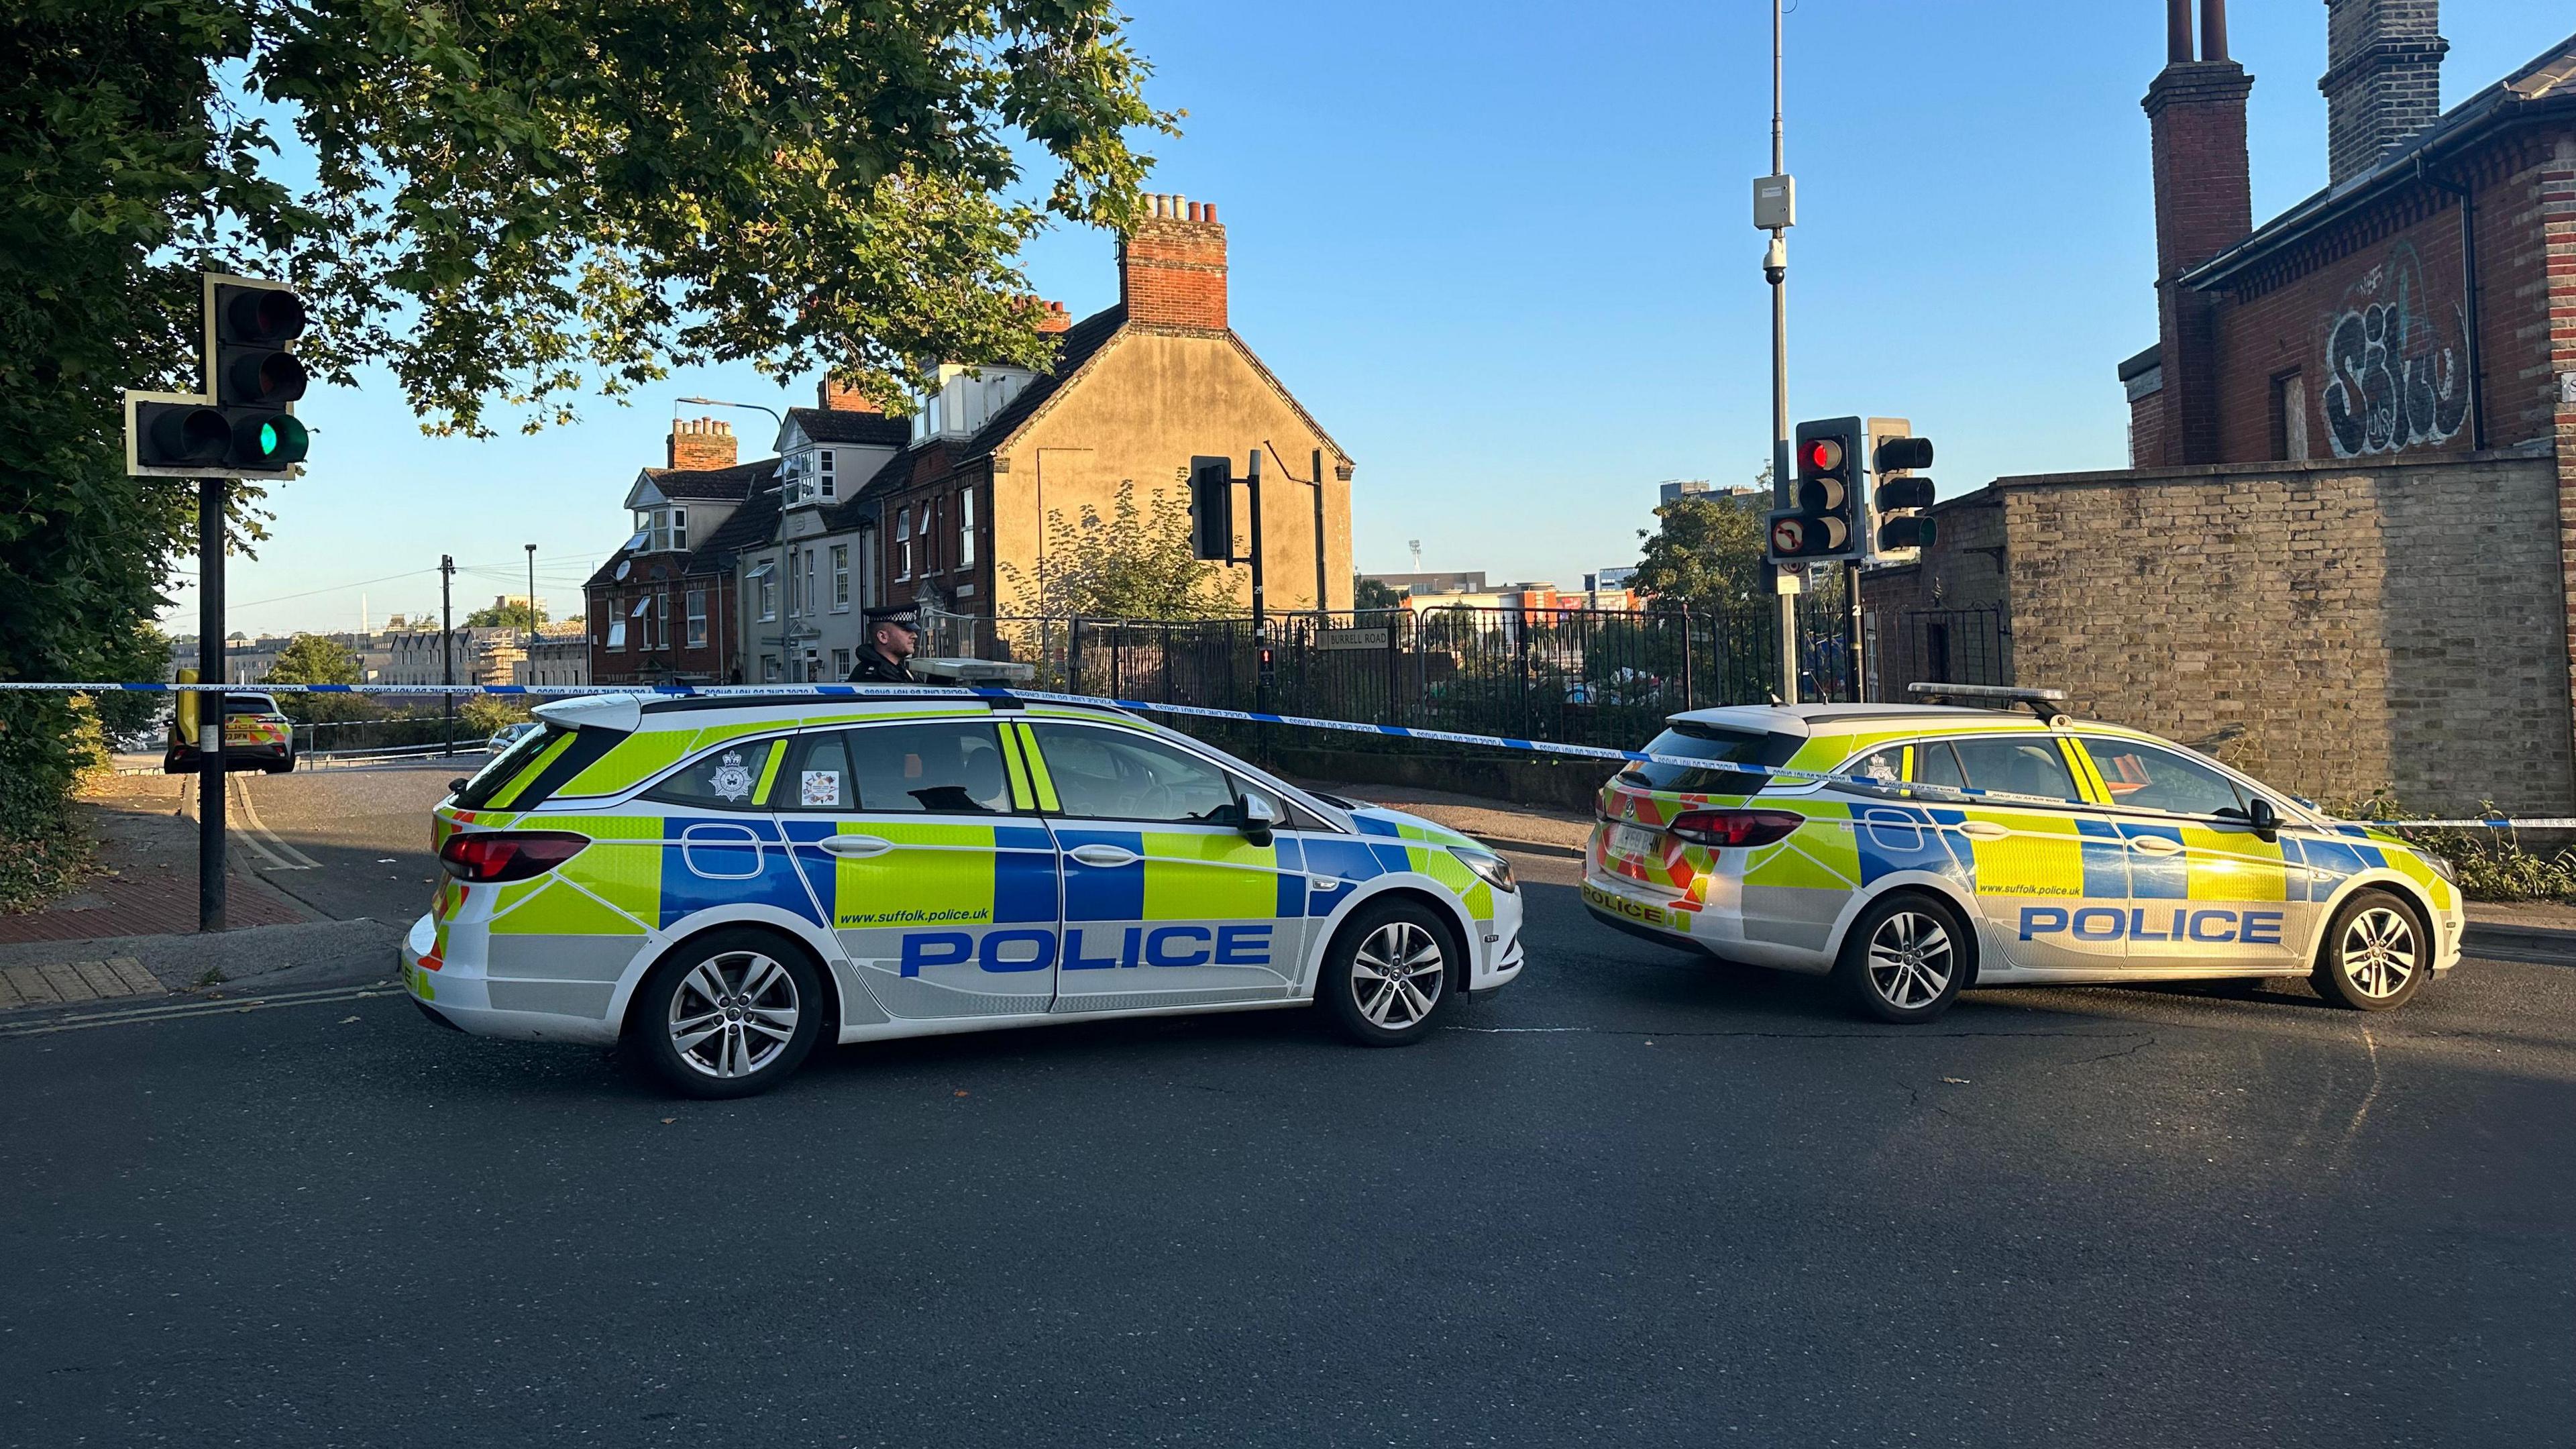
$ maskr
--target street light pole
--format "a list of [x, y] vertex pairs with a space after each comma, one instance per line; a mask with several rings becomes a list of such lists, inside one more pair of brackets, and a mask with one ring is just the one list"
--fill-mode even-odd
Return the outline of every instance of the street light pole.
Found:
[[534, 559], [537, 547], [534, 542], [523, 545], [527, 555], [528, 586], [527, 599], [527, 616], [529, 620], [526, 649], [531, 655], [538, 636], [537, 632], [539, 623], [534, 585]]
[[[1773, 507], [1785, 510], [1795, 505], [1790, 463], [1790, 425], [1786, 383], [1786, 259], [1785, 226], [1772, 226], [1763, 266], [1772, 294]], [[1785, 705], [1798, 702], [1798, 662], [1796, 596], [1790, 589], [1796, 566], [1784, 566], [1775, 580], [1780, 651], [1780, 699]], [[1782, 0], [1773, 0], [1773, 76], [1774, 110], [1771, 127], [1773, 177], [1786, 175], [1782, 97]]]

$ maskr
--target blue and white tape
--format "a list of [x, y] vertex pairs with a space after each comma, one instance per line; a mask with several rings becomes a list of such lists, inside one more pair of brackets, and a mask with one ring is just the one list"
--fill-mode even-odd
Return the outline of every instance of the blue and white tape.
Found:
[[[2062, 804], [2055, 799], [1968, 788], [1912, 784], [1892, 785], [1879, 779], [1604, 747], [1192, 705], [1031, 690], [965, 686], [956, 691], [978, 697], [1074, 704], [1238, 722], [1267, 724], [1627, 762], [1658, 763], [1784, 782], [1829, 784], [1899, 798]], [[189, 684], [150, 682], [77, 683], [0, 681], [0, 692], [350, 694], [429, 696], [477, 695], [532, 698], [638, 695], [661, 697], [921, 697], [925, 689], [939, 686], [818, 684], [706, 685], [565, 685]], [[2576, 817], [2367, 820], [2354, 823], [2391, 828], [2514, 829], [2576, 829]]]

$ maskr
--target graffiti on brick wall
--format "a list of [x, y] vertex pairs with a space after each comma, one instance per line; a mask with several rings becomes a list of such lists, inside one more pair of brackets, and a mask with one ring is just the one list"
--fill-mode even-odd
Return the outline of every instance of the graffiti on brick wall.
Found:
[[2411, 242], [2393, 245], [2384, 261], [2348, 290], [2329, 320], [2325, 383], [2321, 396], [2330, 445], [2338, 458], [2390, 453], [2421, 444], [2439, 444], [2458, 433], [2466, 420], [2470, 390], [2465, 365], [2465, 316], [2457, 306], [2443, 323], [2426, 307], [2422, 262]]

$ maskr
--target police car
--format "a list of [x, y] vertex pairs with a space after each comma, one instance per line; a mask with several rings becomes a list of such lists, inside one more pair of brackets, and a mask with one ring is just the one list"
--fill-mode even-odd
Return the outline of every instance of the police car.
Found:
[[1323, 1004], [1353, 1037], [1375, 1046], [1420, 1040], [1455, 995], [1498, 988], [1522, 968], [1521, 903], [1508, 864], [1466, 837], [1417, 818], [1303, 790], [1181, 735], [1118, 711], [948, 690], [820, 696], [588, 697], [538, 707], [543, 729], [516, 742], [436, 808], [433, 835], [447, 878], [403, 946], [405, 986], [427, 1014], [469, 1032], [513, 1038], [635, 1044], [676, 1090], [710, 1098], [759, 1092], [791, 1072], [817, 1041], [849, 1042], [1076, 1020]]
[[1862, 1013], [1895, 1023], [1933, 1020], [1968, 986], [2308, 976], [2325, 998], [2361, 1010], [2393, 1009], [2458, 962], [2465, 916], [2448, 862], [2371, 826], [2344, 822], [2183, 747], [2134, 729], [2069, 719], [2056, 711], [2062, 692], [1943, 686], [1941, 695], [2011, 708], [1861, 705], [1715, 708], [1675, 715], [1645, 753], [1699, 762], [1632, 764], [1601, 789], [1582, 894], [1594, 917], [1622, 930], [1738, 962], [1832, 976]]

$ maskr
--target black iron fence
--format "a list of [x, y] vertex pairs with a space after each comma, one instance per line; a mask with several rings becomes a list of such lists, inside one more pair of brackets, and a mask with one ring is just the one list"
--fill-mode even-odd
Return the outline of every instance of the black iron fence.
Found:
[[[922, 652], [1024, 661], [1036, 666], [1032, 687], [1144, 701], [1251, 710], [1574, 743], [1633, 746], [1655, 733], [1666, 716], [1684, 709], [1770, 701], [1778, 673], [1776, 606], [1766, 599], [1727, 609], [1635, 612], [1444, 607], [1274, 616], [1258, 637], [1249, 618], [1161, 621], [932, 615]], [[1802, 699], [1854, 699], [1848, 618], [1838, 591], [1800, 597]]]

